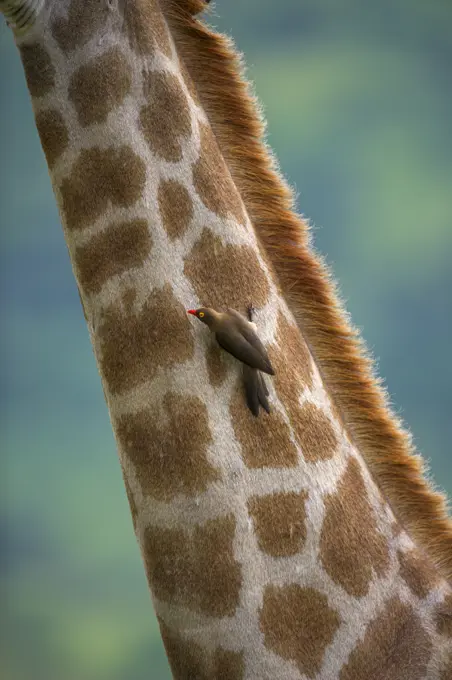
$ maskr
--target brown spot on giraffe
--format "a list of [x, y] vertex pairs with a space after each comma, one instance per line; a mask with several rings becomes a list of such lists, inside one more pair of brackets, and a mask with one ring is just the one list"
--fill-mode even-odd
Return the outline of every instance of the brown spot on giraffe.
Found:
[[373, 577], [373, 569], [381, 577], [389, 565], [389, 554], [387, 541], [377, 528], [375, 515], [367, 497], [367, 490], [363, 480], [359, 464], [355, 458], [350, 458], [345, 471], [338, 485], [337, 492], [325, 497], [325, 513], [320, 540], [320, 557], [325, 569], [334, 582], [340, 584], [349, 594], [359, 597], [366, 595]]
[[242, 652], [238, 653], [226, 650], [220, 647], [216, 650], [214, 658], [214, 676], [215, 680], [241, 680], [244, 676], [244, 660]]
[[438, 584], [438, 575], [433, 566], [418, 550], [414, 549], [406, 552], [398, 551], [398, 557], [400, 568], [400, 575], [414, 594], [421, 599], [425, 598], [434, 586]]
[[230, 216], [234, 217], [239, 224], [245, 224], [245, 214], [240, 195], [233, 182], [225, 162], [220, 152], [214, 136], [209, 126], [200, 124], [200, 152], [199, 157], [193, 167], [193, 180], [194, 186], [200, 198], [206, 207], [219, 216], [224, 218]]
[[252, 497], [248, 502], [248, 509], [253, 520], [259, 546], [262, 551], [274, 557], [282, 557], [294, 555], [302, 550], [306, 537], [306, 521], [305, 503], [307, 496], [307, 492], [293, 493], [278, 493]]
[[84, 127], [88, 126], [94, 123], [101, 123], [105, 122], [109, 113], [123, 102], [131, 87], [132, 78], [130, 66], [126, 58], [119, 48], [116, 46], [109, 49], [101, 55], [96, 57], [88, 63], [81, 66], [72, 76], [69, 83], [68, 96], [77, 113], [79, 123]]
[[209, 229], [205, 228], [185, 260], [184, 272], [191, 282], [202, 305], [219, 309], [225, 306], [233, 308], [243, 312], [252, 300], [254, 307], [261, 307], [266, 304], [269, 294], [269, 284], [266, 276], [261, 267], [253, 249], [244, 245], [223, 244], [220, 238], [212, 233]]
[[110, 12], [107, 2], [92, 1], [84, 0], [72, 0], [69, 6], [67, 17], [59, 17], [54, 20], [51, 26], [52, 33], [60, 48], [66, 53], [73, 51], [75, 48], [83, 45], [92, 37], [99, 32], [100, 27], [104, 24], [106, 25]]
[[363, 641], [351, 652], [348, 662], [341, 671], [339, 680], [422, 680], [425, 676], [426, 669], [431, 653], [431, 642], [418, 617], [409, 605], [402, 603], [398, 597], [393, 597], [386, 605], [385, 609], [368, 625]]
[[242, 578], [240, 564], [234, 559], [233, 544], [236, 523], [233, 515], [207, 521], [203, 526], [196, 526], [190, 535], [182, 530], [162, 529], [150, 526], [146, 528], [143, 547], [148, 578], [154, 593], [161, 600], [181, 605], [209, 616], [218, 617], [233, 616], [238, 605]]
[[302, 449], [303, 456], [309, 462], [328, 459], [333, 457], [337, 446], [337, 439], [330, 421], [326, 415], [316, 406], [309, 401], [300, 406], [299, 399], [303, 389], [312, 387], [312, 357], [298, 327], [289, 323], [280, 311], [278, 319], [276, 343], [269, 348], [269, 355], [275, 370], [274, 384], [276, 391], [288, 414], [298, 443]]
[[123, 311], [115, 305], [106, 308], [103, 312], [98, 333], [101, 369], [109, 388], [113, 394], [123, 392], [153, 378], [158, 368], [167, 368], [183, 362], [192, 357], [194, 352], [194, 343], [190, 324], [185, 309], [174, 296], [170, 286], [166, 284], [163, 288], [152, 292], [138, 313], [128, 310]]
[[[143, 87], [145, 98], [148, 103], [141, 108], [139, 119], [142, 132], [152, 152], [167, 161], [176, 162], [182, 159], [182, 142], [191, 135], [191, 120], [188, 102], [176, 76], [171, 73], [167, 73], [160, 71], [151, 71], [143, 74]], [[172, 112], [170, 117], [168, 111]]]
[[24, 44], [20, 48], [20, 53], [25, 73], [28, 88], [32, 97], [41, 97], [46, 95], [54, 86], [55, 71], [49, 55], [45, 48], [40, 43]]
[[160, 7], [158, 0], [134, 0], [134, 2], [127, 2], [121, 3], [121, 10], [123, 14], [123, 23], [131, 49], [140, 57], [144, 55], [149, 56], [154, 55], [158, 48], [168, 57], [172, 57], [171, 42], [171, 38]]
[[174, 680], [232, 680], [242, 680], [244, 672], [243, 652], [238, 653], [226, 650], [221, 647], [216, 649], [213, 656], [207, 650], [191, 640], [185, 638], [177, 632], [171, 629], [159, 618], [160, 629], [165, 648], [169, 659]]
[[158, 189], [158, 201], [163, 225], [171, 240], [181, 237], [186, 231], [193, 216], [193, 204], [187, 189], [184, 185], [173, 179], [161, 180]]
[[230, 406], [231, 419], [235, 434], [241, 446], [243, 459], [246, 466], [250, 468], [279, 467], [295, 467], [300, 463], [296, 445], [291, 441], [289, 428], [279, 412], [273, 408], [266, 417], [254, 418], [245, 404], [242, 385], [240, 380], [233, 394]]
[[128, 288], [124, 290], [121, 296], [122, 304], [126, 309], [130, 310], [134, 305], [137, 299], [137, 292], [136, 288]]
[[328, 601], [326, 596], [312, 588], [304, 588], [296, 584], [292, 584], [281, 587], [268, 585], [264, 591], [263, 604], [260, 614], [260, 627], [264, 637], [265, 646], [281, 657], [296, 663], [300, 671], [310, 678], [314, 677], [320, 670], [325, 650], [332, 641], [340, 624], [340, 618], [337, 612], [328, 605]]
[[204, 492], [210, 483], [218, 479], [220, 475], [208, 460], [207, 450], [212, 441], [206, 407], [198, 397], [170, 393], [165, 394], [161, 408], [155, 406], [138, 412], [120, 417], [116, 424], [116, 433], [124, 452], [133, 464], [144, 494], [148, 494], [159, 500], [167, 501], [179, 494], [193, 495]]
[[223, 383], [227, 375], [227, 365], [224, 359], [224, 353], [218, 346], [211, 342], [206, 349], [206, 361], [209, 379], [212, 386], [217, 387]]
[[72, 169], [70, 176], [62, 181], [60, 188], [64, 213], [68, 230], [77, 230], [86, 228], [99, 218], [109, 205], [121, 207], [129, 207], [135, 204], [141, 196], [144, 189], [146, 178], [146, 168], [143, 160], [128, 146], [103, 150], [97, 147], [82, 150]]
[[75, 262], [78, 270], [80, 283], [85, 294], [98, 293], [102, 287], [110, 278], [140, 266], [144, 263], [151, 250], [152, 242], [147, 221], [142, 219], [137, 219], [110, 226], [106, 230], [92, 238], [88, 244], [77, 248], [75, 255]]
[[335, 452], [337, 445], [337, 439], [332, 427], [331, 422], [325, 414], [314, 404], [306, 401], [302, 406], [298, 406], [290, 409], [290, 417], [292, 426], [294, 429], [297, 440], [301, 447], [304, 458], [309, 462], [315, 462], [319, 460], [324, 460], [332, 458]]
[[452, 676], [452, 653], [450, 653], [448, 659], [441, 670], [440, 677], [439, 675], [439, 680], [451, 680]]
[[452, 638], [452, 593], [448, 593], [445, 598], [443, 602], [437, 607], [435, 614], [436, 630], [442, 635]]
[[160, 631], [167, 656], [170, 664], [172, 676], [175, 680], [188, 680], [192, 678], [202, 680], [210, 680], [209, 676], [205, 667], [207, 654], [205, 649], [192, 640], [185, 638], [177, 632], [169, 628], [159, 616]]
[[[297, 435], [303, 437], [303, 417], [300, 413], [299, 397], [303, 389], [312, 387], [312, 359], [307, 346], [298, 327], [289, 323], [283, 314], [279, 311], [276, 338], [276, 343], [269, 347], [269, 355], [273, 366], [275, 370], [274, 385], [279, 398], [286, 408]], [[327, 430], [332, 430], [330, 425]]]
[[64, 120], [60, 112], [54, 109], [49, 109], [36, 113], [36, 125], [49, 168], [52, 169], [55, 163], [68, 146], [69, 136]]

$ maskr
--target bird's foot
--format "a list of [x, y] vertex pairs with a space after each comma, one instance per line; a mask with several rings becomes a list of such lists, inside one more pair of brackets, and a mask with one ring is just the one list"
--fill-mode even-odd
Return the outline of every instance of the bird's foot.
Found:
[[252, 304], [249, 304], [247, 308], [248, 321], [253, 322], [253, 316], [256, 311]]

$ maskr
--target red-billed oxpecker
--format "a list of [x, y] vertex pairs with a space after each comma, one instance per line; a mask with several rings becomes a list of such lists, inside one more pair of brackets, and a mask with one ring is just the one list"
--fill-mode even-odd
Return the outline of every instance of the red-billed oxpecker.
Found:
[[237, 311], [229, 308], [223, 313], [207, 307], [202, 307], [197, 309], [186, 310], [207, 325], [211, 332], [213, 332], [219, 345], [230, 354], [243, 363], [243, 371], [246, 399], [248, 406], [255, 417], [259, 414], [259, 406], [262, 406], [269, 414], [268, 391], [264, 379], [260, 371], [274, 376], [274, 371], [265, 348], [257, 335], [255, 324], [251, 322], [252, 308], [248, 308], [249, 321]]

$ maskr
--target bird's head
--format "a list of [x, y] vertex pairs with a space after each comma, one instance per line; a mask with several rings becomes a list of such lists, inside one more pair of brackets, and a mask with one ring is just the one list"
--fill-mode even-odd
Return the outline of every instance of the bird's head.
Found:
[[217, 312], [211, 308], [202, 307], [200, 308], [187, 310], [187, 313], [191, 314], [197, 317], [201, 321], [210, 327], [214, 324], [218, 316]]

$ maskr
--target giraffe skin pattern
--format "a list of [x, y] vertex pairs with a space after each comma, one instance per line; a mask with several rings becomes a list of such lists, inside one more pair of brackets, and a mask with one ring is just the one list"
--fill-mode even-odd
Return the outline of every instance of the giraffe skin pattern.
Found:
[[[260, 244], [168, 26], [164, 0], [65, 0], [45, 3], [31, 31], [17, 38], [41, 142], [45, 153], [117, 443], [131, 513], [166, 650], [175, 679], [226, 680], [446, 680], [452, 678], [452, 590], [425, 553], [417, 547], [398, 522], [349, 435], [280, 290], [266, 252]], [[238, 362], [218, 348], [200, 324], [191, 324], [185, 310], [192, 306], [231, 307], [244, 313], [250, 300], [258, 311], [254, 319], [276, 372], [270, 388], [271, 413], [255, 419], [245, 407]]]

